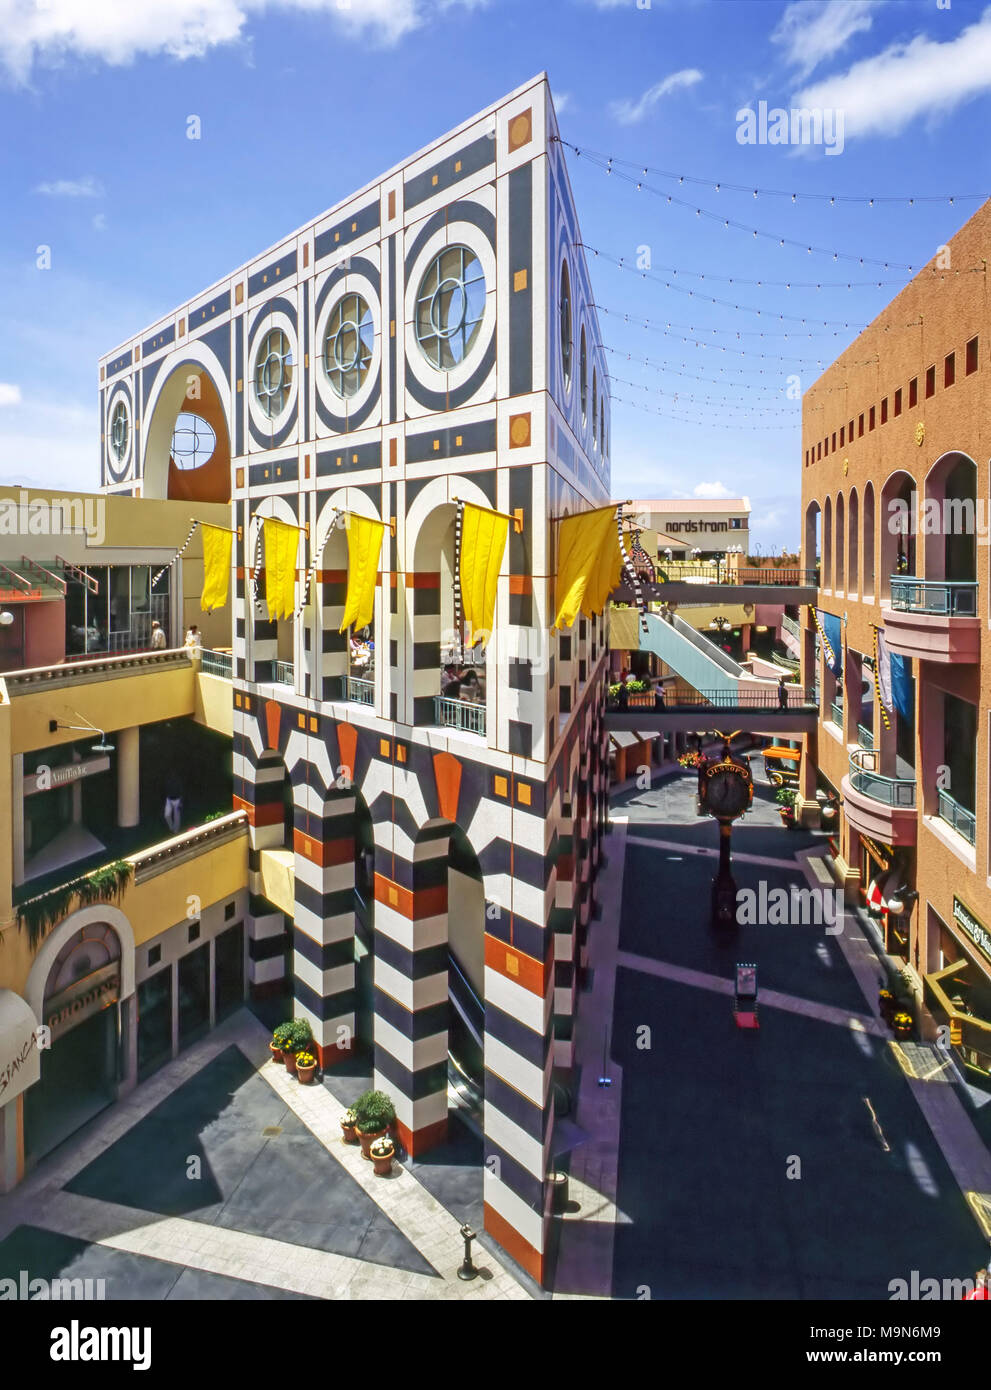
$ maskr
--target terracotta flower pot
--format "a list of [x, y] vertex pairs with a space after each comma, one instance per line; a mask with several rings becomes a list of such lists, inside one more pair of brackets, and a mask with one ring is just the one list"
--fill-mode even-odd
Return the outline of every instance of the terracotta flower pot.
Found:
[[344, 1143], [352, 1145], [356, 1144], [360, 1141], [354, 1124], [346, 1124], [342, 1119], [341, 1124]]
[[282, 1049], [271, 1043], [269, 1045], [271, 1055], [271, 1059], [274, 1063], [281, 1064], [285, 1061], [284, 1060]]
[[303, 1084], [310, 1084], [315, 1073], [316, 1069], [316, 1062], [310, 1066], [296, 1068], [297, 1079]]
[[371, 1160], [370, 1147], [373, 1141], [385, 1135], [387, 1130], [382, 1128], [382, 1130], [366, 1133], [359, 1130], [358, 1135], [361, 1147], [363, 1158]]
[[289, 1051], [283, 1051], [283, 1058], [286, 1069], [289, 1073], [294, 1075], [297, 1073], [296, 1054]]
[[395, 1150], [392, 1148], [388, 1154], [383, 1156], [371, 1155], [375, 1174], [381, 1176], [387, 1176], [391, 1173]]

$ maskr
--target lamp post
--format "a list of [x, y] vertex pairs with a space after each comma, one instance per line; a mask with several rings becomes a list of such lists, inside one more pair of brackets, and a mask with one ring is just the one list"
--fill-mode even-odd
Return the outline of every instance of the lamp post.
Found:
[[718, 634], [723, 635], [731, 629], [731, 622], [721, 615], [713, 618], [708, 625], [710, 629]]
[[460, 1229], [460, 1234], [464, 1242], [464, 1260], [457, 1272], [458, 1278], [464, 1281], [470, 1281], [477, 1277], [478, 1271], [472, 1262], [471, 1253], [471, 1242], [476, 1238], [476, 1234], [466, 1222]]

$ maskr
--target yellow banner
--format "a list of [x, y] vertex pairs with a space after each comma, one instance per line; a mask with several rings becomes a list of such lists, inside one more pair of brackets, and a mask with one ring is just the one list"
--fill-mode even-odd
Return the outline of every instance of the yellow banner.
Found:
[[266, 596], [270, 620], [292, 616], [294, 611], [295, 597], [296, 565], [300, 533], [298, 528], [273, 518], [265, 518], [264, 523], [264, 539], [266, 582]]
[[204, 557], [204, 582], [201, 597], [201, 609], [208, 612], [226, 605], [228, 600], [233, 534], [229, 529], [216, 527], [201, 522]]
[[463, 510], [461, 536], [460, 579], [463, 614], [472, 627], [471, 646], [480, 641], [486, 647], [494, 622], [497, 581], [508, 537], [509, 518], [488, 509], [465, 503]]
[[348, 579], [344, 615], [339, 629], [341, 633], [349, 626], [361, 629], [373, 621], [376, 580], [385, 528], [384, 523], [351, 513], [347, 517]]
[[556, 584], [557, 611], [554, 626], [560, 628], [572, 626], [580, 611], [589, 616], [601, 613], [610, 594], [618, 581], [622, 562], [619, 550], [615, 505], [565, 518], [560, 523], [558, 541], [558, 566]]

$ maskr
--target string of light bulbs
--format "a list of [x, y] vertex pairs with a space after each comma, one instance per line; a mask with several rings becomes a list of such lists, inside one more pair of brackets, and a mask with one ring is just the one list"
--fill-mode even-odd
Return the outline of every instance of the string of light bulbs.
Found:
[[607, 373], [607, 379], [612, 382], [650, 394], [662, 396], [677, 404], [679, 400], [689, 401], [695, 404], [714, 407], [723, 412], [751, 415], [760, 414], [770, 415], [774, 413], [796, 415], [799, 411], [799, 402], [795, 402], [790, 406], [783, 405], [775, 406], [768, 404], [750, 406], [706, 395], [697, 396], [693, 393], [667, 390], [663, 388], [650, 386]]
[[759, 196], [788, 198], [794, 204], [798, 199], [825, 202], [831, 205], [853, 203], [862, 204], [872, 207], [876, 205], [901, 204], [912, 206], [916, 204], [947, 203], [952, 206], [958, 201], [986, 201], [990, 193], [927, 195], [867, 195], [831, 194], [816, 192], [800, 192], [760, 187], [682, 174], [596, 151], [580, 148], [557, 137], [551, 138], [570, 149], [578, 156], [606, 160], [608, 164], [643, 170], [644, 175], [651, 174], [668, 179], [677, 180], [680, 185], [689, 184], [708, 188], [718, 193], [725, 191], [749, 194], [756, 200]]
[[[773, 288], [783, 288], [789, 291], [796, 289], [843, 289], [882, 288], [893, 285], [903, 286], [903, 279], [858, 281], [806, 281], [753, 279], [713, 274], [708, 272], [691, 271], [669, 266], [661, 266], [657, 269], [667, 274], [762, 289]], [[666, 284], [652, 268], [644, 269], [628, 263], [627, 258], [614, 256], [579, 240], [575, 246], [624, 270], [636, 274], [644, 279], [653, 279]]]
[[[752, 391], [781, 394], [781, 387], [756, 384], [746, 381], [729, 381], [712, 378], [681, 370], [689, 365], [682, 361], [676, 367], [665, 361], [630, 353], [599, 342], [598, 349], [629, 362], [645, 366], [651, 370], [659, 372], [667, 372], [690, 380], [728, 387], [737, 387]], [[737, 375], [749, 372], [762, 376], [773, 376], [780, 381], [781, 372], [760, 368], [730, 367], [714, 366], [716, 372]]]
[[[836, 338], [843, 336], [844, 330], [857, 333], [863, 332], [863, 328], [859, 328], [852, 325], [844, 325], [840, 328], [802, 332], [771, 332], [723, 327], [705, 327], [698, 325], [686, 325], [669, 321], [671, 327], [684, 329], [691, 333], [714, 334], [718, 333], [727, 334], [735, 338], [756, 337], [762, 339], [780, 339], [784, 340], [813, 339], [823, 336]], [[714, 299], [713, 303], [720, 303]]]
[[[823, 367], [827, 364], [824, 359], [801, 358], [778, 354], [758, 352], [740, 348], [733, 348], [719, 343], [683, 336], [672, 331], [675, 327], [685, 327], [668, 323], [662, 326], [651, 320], [622, 311], [610, 310], [597, 302], [594, 306], [597, 311], [623, 320], [629, 324], [674, 338], [681, 342], [711, 351], [719, 351], [741, 356], [808, 366]], [[735, 331], [735, 330], [700, 330], [701, 331]]]
[[886, 261], [811, 244], [774, 233], [728, 218], [656, 188], [644, 180], [628, 174], [592, 156], [587, 152], [576, 149], [576, 154], [588, 158], [593, 165], [600, 168], [609, 175], [634, 185], [638, 191], [645, 191], [665, 200], [668, 204], [694, 210], [696, 217], [722, 223], [726, 229], [732, 229], [745, 232], [754, 238], [774, 242], [781, 248], [788, 246], [812, 254], [827, 256], [836, 261], [848, 261], [861, 265], [877, 265], [886, 270], [900, 270], [914, 274], [917, 268], [911, 264]]
[[675, 421], [708, 428], [722, 428], [740, 431], [745, 430], [763, 430], [798, 429], [801, 421], [797, 418], [792, 422], [777, 424], [745, 424], [741, 422], [724, 422], [717, 419], [693, 419], [689, 417], [674, 415], [669, 412], [622, 397], [611, 395], [610, 400], [612, 404], [618, 403]]

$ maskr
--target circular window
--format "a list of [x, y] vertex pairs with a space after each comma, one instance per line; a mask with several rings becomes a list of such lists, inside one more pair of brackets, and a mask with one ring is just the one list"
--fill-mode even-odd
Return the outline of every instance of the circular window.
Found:
[[292, 387], [293, 369], [292, 345], [288, 336], [282, 329], [275, 328], [266, 334], [257, 353], [255, 364], [255, 395], [259, 405], [266, 416], [271, 419], [278, 417], [285, 410]]
[[592, 382], [592, 407], [591, 411], [592, 421], [592, 427], [593, 447], [597, 447], [598, 441], [598, 397], [597, 374], [593, 369]]
[[588, 380], [587, 375], [587, 352], [585, 331], [584, 326], [581, 331], [580, 346], [580, 390], [582, 425], [586, 425], [587, 415]]
[[112, 412], [110, 424], [110, 447], [115, 459], [119, 463], [123, 461], [127, 455], [129, 438], [129, 418], [128, 409], [125, 401], [121, 399], [116, 404]]
[[368, 305], [362, 297], [353, 293], [345, 296], [332, 312], [324, 343], [324, 369], [334, 391], [343, 399], [356, 395], [366, 379], [373, 356], [374, 344], [374, 328], [372, 315]]
[[216, 435], [212, 427], [202, 418], [191, 413], [183, 412], [177, 416], [173, 432], [171, 447], [171, 456], [178, 469], [189, 470], [200, 466], [211, 458], [216, 446]]
[[422, 280], [416, 306], [416, 335], [422, 351], [432, 365], [441, 370], [452, 370], [464, 360], [479, 334], [485, 310], [486, 294], [485, 276], [480, 260], [470, 248], [460, 245], [446, 248], [434, 260]]
[[566, 389], [570, 388], [572, 373], [572, 318], [570, 276], [566, 260], [562, 265], [559, 312], [560, 324], [560, 343], [563, 374]]

